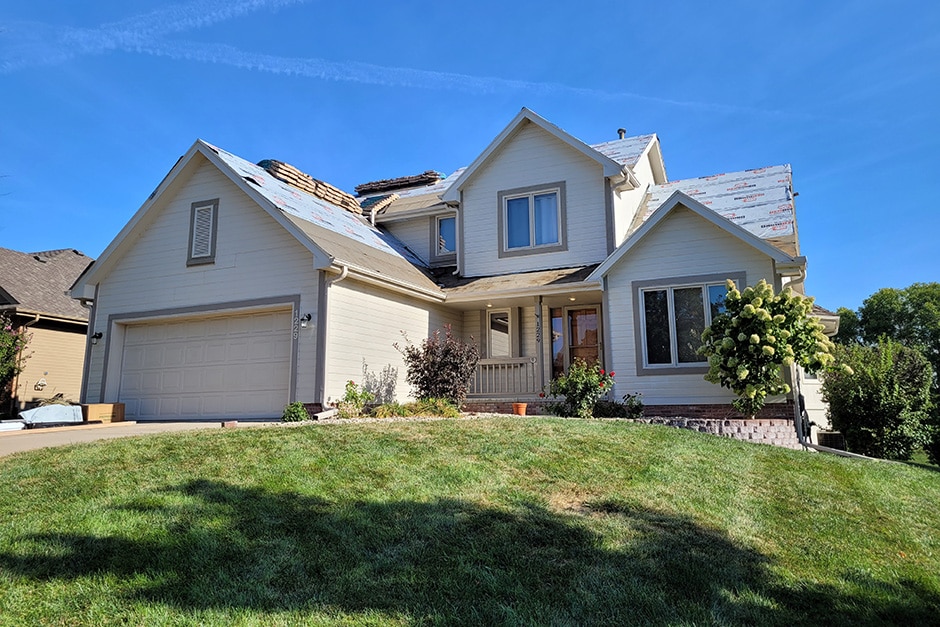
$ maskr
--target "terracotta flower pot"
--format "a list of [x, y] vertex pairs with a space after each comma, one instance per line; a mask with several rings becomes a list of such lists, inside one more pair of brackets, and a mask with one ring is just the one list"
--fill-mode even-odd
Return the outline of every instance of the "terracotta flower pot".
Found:
[[526, 415], [527, 403], [512, 403], [512, 410], [514, 415]]

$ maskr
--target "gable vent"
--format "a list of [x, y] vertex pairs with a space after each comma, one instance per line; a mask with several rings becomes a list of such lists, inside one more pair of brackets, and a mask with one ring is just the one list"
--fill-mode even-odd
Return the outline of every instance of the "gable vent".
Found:
[[193, 235], [191, 255], [193, 258], [206, 257], [211, 256], [213, 211], [213, 205], [195, 207], [193, 221]]

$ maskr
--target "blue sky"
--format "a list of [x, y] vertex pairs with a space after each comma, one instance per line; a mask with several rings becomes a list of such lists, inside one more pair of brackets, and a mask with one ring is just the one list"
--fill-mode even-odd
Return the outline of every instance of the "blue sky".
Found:
[[935, 192], [940, 163], [940, 4], [920, 1], [786, 2], [555, 2], [337, 2], [290, 0], [93, 1], [34, 0], [2, 4], [0, 19], [0, 246], [26, 251], [75, 247], [94, 257], [102, 251], [197, 137], [254, 161], [276, 158], [349, 191], [359, 182], [436, 170], [448, 173], [471, 162], [524, 105], [590, 144], [613, 139], [619, 126], [634, 135], [656, 132], [660, 138], [670, 180], [786, 163], [792, 164], [802, 251], [809, 258], [808, 290], [824, 308], [856, 307], [876, 289], [940, 280], [940, 213]]

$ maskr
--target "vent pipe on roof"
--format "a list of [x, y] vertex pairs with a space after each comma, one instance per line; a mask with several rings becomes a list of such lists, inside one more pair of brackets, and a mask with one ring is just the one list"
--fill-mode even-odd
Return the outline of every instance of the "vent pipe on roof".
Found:
[[625, 138], [626, 130], [625, 128], [619, 128], [617, 131], [618, 135], [621, 140]]

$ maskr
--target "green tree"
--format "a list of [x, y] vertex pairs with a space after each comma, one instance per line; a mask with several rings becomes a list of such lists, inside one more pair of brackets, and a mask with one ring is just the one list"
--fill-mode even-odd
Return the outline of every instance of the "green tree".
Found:
[[[930, 361], [935, 375], [940, 371], [940, 283], [915, 283], [905, 289], [883, 288], [864, 301], [859, 313], [862, 339], [869, 344], [875, 344], [883, 336], [888, 337], [909, 347], [916, 348]], [[933, 391], [937, 392], [937, 383], [935, 379]]]
[[876, 457], [900, 460], [909, 460], [913, 451], [927, 443], [930, 434], [928, 411], [931, 405], [930, 392], [933, 375], [929, 362], [919, 351], [904, 346], [884, 336], [876, 346], [860, 345], [838, 346], [835, 352], [836, 364], [826, 370], [822, 385], [823, 395], [828, 404], [828, 414], [833, 427], [842, 433], [850, 451]]
[[709, 371], [705, 376], [706, 380], [730, 389], [739, 396], [732, 404], [742, 414], [752, 416], [763, 407], [767, 396], [787, 393], [791, 390], [782, 378], [781, 367], [797, 363], [813, 373], [832, 363], [832, 344], [823, 332], [822, 324], [810, 316], [813, 300], [793, 293], [788, 287], [777, 296], [764, 280], [739, 292], [733, 281], [729, 280], [724, 312], [716, 316], [702, 335], [703, 345], [698, 351], [709, 358]]
[[858, 314], [854, 311], [845, 307], [839, 307], [836, 313], [839, 315], [839, 329], [837, 334], [833, 338], [834, 343], [844, 345], [861, 343], [861, 324]]

